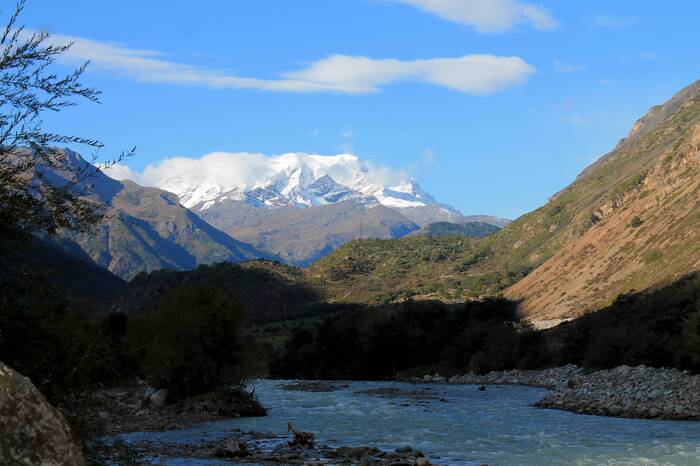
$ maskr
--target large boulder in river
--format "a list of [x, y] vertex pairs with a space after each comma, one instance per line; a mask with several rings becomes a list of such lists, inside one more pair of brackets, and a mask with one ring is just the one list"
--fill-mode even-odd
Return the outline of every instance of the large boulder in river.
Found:
[[71, 434], [68, 424], [56, 409], [51, 406], [31, 381], [0, 362], [0, 465], [44, 465], [48, 466], [59, 465], [64, 466], [85, 465], [81, 451]]

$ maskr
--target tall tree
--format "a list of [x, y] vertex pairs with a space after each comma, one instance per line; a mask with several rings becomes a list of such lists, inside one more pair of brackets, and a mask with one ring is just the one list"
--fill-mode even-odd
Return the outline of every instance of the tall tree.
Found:
[[[87, 62], [69, 74], [60, 77], [52, 71], [55, 58], [69, 51], [73, 43], [54, 44], [46, 32], [34, 33], [17, 24], [26, 2], [20, 0], [8, 20], [0, 38], [0, 229], [8, 232], [41, 230], [50, 233], [59, 228], [84, 229], [101, 218], [103, 212], [98, 205], [82, 195], [89, 186], [88, 181], [99, 170], [91, 162], [77, 166], [68, 162], [65, 152], [55, 148], [56, 145], [76, 144], [88, 147], [92, 153], [92, 162], [97, 161], [97, 155], [103, 144], [98, 140], [75, 135], [53, 133], [45, 129], [42, 116], [48, 112], [58, 112], [83, 100], [99, 103], [100, 91], [81, 84], [80, 79], [87, 66]], [[46, 174], [53, 171], [62, 173], [67, 182], [59, 184], [45, 181]], [[133, 153], [133, 149], [103, 164], [101, 168], [118, 162]]]

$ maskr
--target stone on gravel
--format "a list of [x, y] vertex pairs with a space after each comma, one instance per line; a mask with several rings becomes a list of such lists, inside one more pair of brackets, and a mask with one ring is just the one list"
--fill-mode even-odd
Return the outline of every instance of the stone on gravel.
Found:
[[240, 458], [244, 457], [248, 455], [248, 451], [246, 443], [237, 438], [233, 438], [227, 440], [216, 449], [213, 456], [220, 458]]
[[470, 373], [447, 378], [436, 375], [410, 380], [417, 383], [439, 383], [489, 385], [522, 385], [546, 388], [550, 390], [544, 399], [536, 403], [535, 407], [559, 409], [578, 413], [633, 418], [645, 418], [679, 420], [700, 420], [700, 375], [694, 375], [674, 369], [647, 367], [643, 365], [635, 367], [623, 366], [586, 374], [582, 368], [572, 365], [540, 370], [515, 370], [496, 372], [481, 375]]

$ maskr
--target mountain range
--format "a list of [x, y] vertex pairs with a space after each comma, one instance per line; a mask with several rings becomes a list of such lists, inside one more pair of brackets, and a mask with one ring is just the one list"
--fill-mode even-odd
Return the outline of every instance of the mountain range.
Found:
[[[170, 177], [162, 183], [172, 191], [115, 180], [98, 172], [86, 187], [87, 196], [105, 208], [107, 215], [95, 230], [81, 233], [63, 232], [54, 240], [75, 257], [87, 258], [123, 278], [163, 268], [185, 271], [202, 264], [264, 258], [311, 266], [304, 272], [310, 283], [322, 284], [323, 295], [334, 301], [376, 303], [429, 298], [459, 301], [497, 293], [519, 301], [521, 314], [540, 325], [562, 322], [601, 308], [626, 295], [667, 285], [700, 268], [700, 80], [684, 89], [666, 103], [652, 108], [614, 149], [583, 171], [569, 186], [552, 196], [548, 203], [510, 223], [487, 217], [469, 218], [438, 202], [410, 178], [377, 184], [354, 156], [314, 156], [292, 153], [278, 158], [255, 179], [236, 184], [181, 176]], [[80, 168], [88, 164], [77, 153], [64, 150], [66, 162]], [[52, 173], [48, 178], [60, 184], [70, 171]]]
[[[370, 183], [362, 170], [349, 170], [346, 165], [361, 167], [355, 156], [320, 156], [294, 155], [281, 156], [276, 165], [278, 170], [252, 183], [246, 191], [240, 187], [214, 184], [205, 180], [193, 185], [182, 178], [172, 177], [164, 185], [180, 192], [175, 193], [156, 187], [144, 187], [131, 180], [116, 181], [93, 167], [76, 152], [64, 148], [56, 152], [64, 168], [42, 167], [43, 177], [36, 177], [36, 182], [48, 182], [60, 186], [72, 180], [75, 173], [94, 173], [90, 178], [77, 184], [74, 190], [97, 204], [105, 213], [103, 220], [88, 232], [63, 231], [51, 240], [73, 256], [86, 258], [124, 279], [130, 280], [139, 273], [163, 269], [186, 271], [201, 265], [219, 262], [238, 262], [260, 258], [276, 260], [299, 266], [306, 266], [343, 244], [357, 238], [399, 238], [419, 229], [420, 225], [401, 213], [403, 209], [411, 209], [410, 216], [423, 209], [422, 216], [426, 218], [448, 218], [465, 220], [457, 210], [438, 203], [413, 180], [407, 179], [397, 185], [385, 186]], [[353, 188], [336, 182], [326, 171], [350, 174]]]
[[[200, 160], [195, 168], [186, 164], [166, 176], [151, 177], [148, 182], [177, 196], [178, 201], [208, 223], [235, 238], [250, 244], [262, 253], [297, 266], [307, 266], [348, 241], [361, 238], [388, 239], [400, 238], [436, 221], [463, 223], [478, 220], [500, 227], [509, 221], [487, 216], [465, 217], [457, 209], [437, 201], [414, 180], [404, 174], [384, 173], [359, 160], [356, 156], [348, 154], [329, 156], [298, 153], [291, 153], [270, 157], [220, 153]], [[242, 168], [232, 161], [247, 158], [255, 160]]]
[[191, 211], [180, 204], [176, 196], [160, 189], [140, 186], [130, 181], [117, 181], [90, 167], [88, 163], [77, 153], [64, 148], [60, 155], [68, 170], [50, 170], [44, 175], [47, 181], [60, 186], [71, 180], [75, 173], [94, 172], [93, 176], [78, 184], [74, 189], [94, 202], [104, 211], [104, 219], [87, 232], [63, 231], [52, 240], [74, 256], [87, 256], [96, 264], [123, 278], [130, 279], [138, 273], [161, 269], [188, 270], [200, 264], [226, 261], [237, 262], [250, 259], [272, 257], [257, 250], [248, 244], [236, 240], [205, 222]]

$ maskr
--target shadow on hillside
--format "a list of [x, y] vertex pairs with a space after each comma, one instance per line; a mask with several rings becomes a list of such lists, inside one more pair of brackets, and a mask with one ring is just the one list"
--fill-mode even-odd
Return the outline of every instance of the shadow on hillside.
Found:
[[672, 366], [696, 371], [700, 370], [697, 351], [693, 356], [693, 345], [700, 349], [700, 335], [693, 331], [691, 317], [700, 315], [700, 272], [695, 272], [663, 287], [648, 291], [620, 295], [610, 306], [544, 332], [554, 353], [559, 355], [558, 363], [572, 363], [592, 368], [608, 368], [623, 364], [632, 366], [643, 364], [657, 367]]
[[184, 285], [207, 284], [223, 288], [240, 302], [246, 310], [248, 321], [253, 324], [257, 324], [312, 316], [324, 312], [320, 304], [322, 297], [319, 291], [306, 281], [302, 272], [295, 268], [264, 260], [256, 260], [238, 264], [220, 263], [209, 265], [202, 265], [191, 271], [160, 270], [148, 273], [140, 273], [131, 280], [112, 306], [113, 311], [130, 313], [149, 310], [171, 291]]

